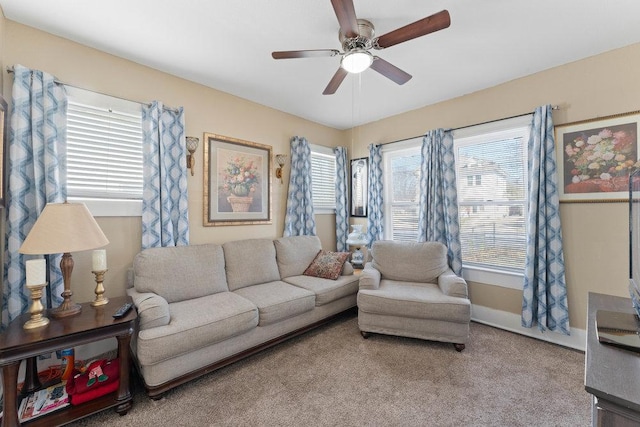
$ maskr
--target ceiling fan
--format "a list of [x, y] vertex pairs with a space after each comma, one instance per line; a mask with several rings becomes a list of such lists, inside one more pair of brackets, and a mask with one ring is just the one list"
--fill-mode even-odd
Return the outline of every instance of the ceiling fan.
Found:
[[334, 94], [348, 73], [360, 73], [369, 67], [400, 85], [405, 83], [413, 77], [394, 65], [370, 53], [371, 49], [380, 50], [446, 28], [450, 26], [450, 16], [447, 9], [377, 37], [372, 23], [366, 20], [356, 18], [353, 0], [330, 0], [340, 25], [339, 38], [344, 52], [334, 49], [322, 49], [272, 52], [272, 58], [277, 59], [282, 59], [342, 56], [341, 65], [336, 72], [323, 92], [324, 95]]

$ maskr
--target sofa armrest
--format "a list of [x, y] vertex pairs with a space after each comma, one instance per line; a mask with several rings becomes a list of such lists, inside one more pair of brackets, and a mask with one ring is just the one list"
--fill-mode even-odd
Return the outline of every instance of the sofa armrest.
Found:
[[342, 276], [350, 276], [354, 274], [354, 269], [352, 265], [349, 261], [345, 261], [341, 273]]
[[380, 284], [381, 276], [380, 272], [372, 266], [372, 263], [367, 263], [361, 273], [359, 279], [359, 289], [362, 290], [366, 289], [373, 290], [378, 289]]
[[139, 326], [140, 330], [150, 329], [156, 327], [168, 325], [170, 321], [169, 303], [162, 297], [154, 293], [140, 293], [130, 287], [127, 292], [132, 298], [138, 312]]
[[458, 276], [450, 269], [446, 271], [438, 277], [438, 284], [443, 293], [449, 296], [464, 298], [468, 298], [468, 287], [466, 282], [464, 278]]

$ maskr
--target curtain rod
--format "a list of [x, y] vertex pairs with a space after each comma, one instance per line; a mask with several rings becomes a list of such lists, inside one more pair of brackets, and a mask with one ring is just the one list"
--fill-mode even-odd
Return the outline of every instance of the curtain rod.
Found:
[[[533, 112], [525, 113], [497, 119], [487, 121], [469, 125], [467, 125], [451, 129], [449, 130], [454, 131], [476, 126], [492, 123], [500, 121], [512, 119], [529, 115], [534, 113]], [[423, 135], [425, 134], [419, 135], [382, 143], [376, 145], [380, 146], [390, 144], [402, 142], [417, 138], [425, 136]], [[558, 105], [552, 106], [552, 110], [558, 110], [561, 108]]]
[[[69, 84], [61, 81], [54, 77], [54, 83], [65, 86], [73, 87], [74, 88], [84, 90], [102, 95], [107, 96], [130, 102], [138, 103], [138, 104], [150, 106], [152, 104], [149, 102], [145, 102], [137, 101], [129, 99], [100, 92]], [[14, 69], [11, 65], [6, 67], [6, 72], [10, 74], [14, 74]], [[163, 109], [178, 113], [178, 109], [169, 107], [163, 105]]]

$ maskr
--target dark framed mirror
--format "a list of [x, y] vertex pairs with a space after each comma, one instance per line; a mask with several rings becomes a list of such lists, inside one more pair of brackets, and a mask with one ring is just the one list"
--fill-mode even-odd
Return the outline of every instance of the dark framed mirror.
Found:
[[367, 217], [368, 178], [368, 158], [358, 158], [356, 159], [352, 159], [350, 164], [351, 180], [351, 208], [350, 215], [353, 217]]

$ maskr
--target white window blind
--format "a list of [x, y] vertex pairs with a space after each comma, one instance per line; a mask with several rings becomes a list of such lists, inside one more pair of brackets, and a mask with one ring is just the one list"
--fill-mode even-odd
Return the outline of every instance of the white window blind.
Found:
[[527, 164], [526, 153], [529, 131], [526, 125], [518, 128], [489, 132], [455, 140], [456, 168], [460, 229], [463, 263], [467, 266], [515, 272], [523, 272], [526, 252], [526, 190]]
[[141, 108], [140, 104], [75, 88], [68, 88], [69, 96], [67, 126], [67, 157], [68, 169], [67, 174], [68, 194], [69, 198], [115, 199], [141, 199], [143, 186]]
[[311, 162], [312, 190], [314, 210], [318, 213], [331, 210], [335, 211], [336, 200], [335, 191], [336, 163], [332, 149], [325, 147], [315, 145], [311, 145]]
[[383, 152], [383, 177], [385, 221], [384, 234], [386, 239], [398, 241], [416, 241], [418, 229], [419, 199], [420, 164], [421, 163], [420, 142], [416, 140], [415, 147], [395, 150], [390, 149]]

